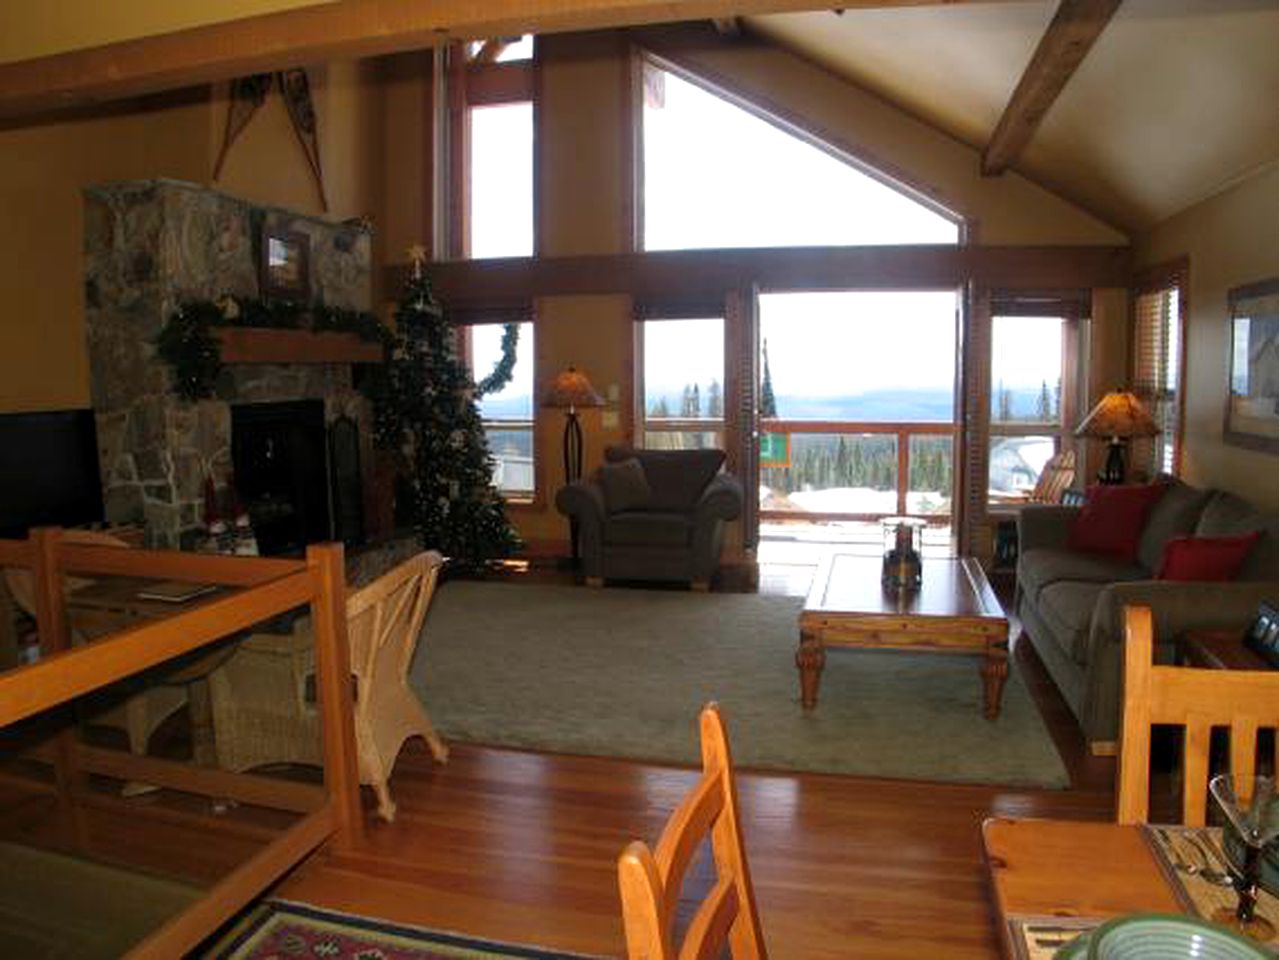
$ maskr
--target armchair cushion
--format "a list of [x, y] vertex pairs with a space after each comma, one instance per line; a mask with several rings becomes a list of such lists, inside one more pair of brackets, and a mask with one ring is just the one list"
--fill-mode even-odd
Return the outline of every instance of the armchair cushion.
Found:
[[692, 525], [691, 519], [687, 514], [650, 511], [635, 511], [610, 515], [604, 534], [604, 543], [610, 545], [685, 547], [691, 542]]
[[652, 498], [652, 491], [639, 460], [634, 457], [622, 461], [605, 463], [601, 467], [599, 473], [600, 484], [603, 490], [606, 509], [610, 515], [627, 511], [647, 508]]
[[625, 447], [610, 447], [605, 452], [606, 462], [616, 463], [629, 459], [637, 459], [641, 465], [652, 493], [648, 509], [664, 512], [682, 512], [692, 510], [703, 491], [719, 471], [725, 459], [724, 451], [715, 449], [699, 450], [637, 450]]

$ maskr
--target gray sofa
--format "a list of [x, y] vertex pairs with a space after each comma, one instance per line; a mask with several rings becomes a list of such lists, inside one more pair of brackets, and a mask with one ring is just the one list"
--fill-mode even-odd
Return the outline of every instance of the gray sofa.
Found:
[[645, 450], [612, 446], [605, 451], [605, 464], [589, 479], [567, 485], [556, 494], [557, 508], [577, 523], [582, 569], [588, 585], [598, 586], [606, 579], [689, 581], [695, 589], [706, 590], [719, 565], [725, 522], [736, 518], [742, 511], [743, 491], [739, 480], [721, 471], [725, 456], [721, 450]]
[[[1071, 522], [1080, 508], [1049, 505], [1027, 505], [1018, 516], [1019, 550], [1015, 607], [1025, 630], [1053, 680], [1075, 714], [1092, 750], [1097, 753], [1111, 752], [1118, 736], [1122, 680], [1123, 607], [1132, 604], [1149, 606], [1153, 610], [1158, 661], [1171, 662], [1176, 637], [1187, 630], [1210, 627], [1244, 627], [1254, 616], [1260, 601], [1279, 602], [1279, 512], [1265, 513], [1224, 491], [1200, 490], [1173, 480], [1152, 509], [1141, 535], [1136, 562], [1131, 563], [1101, 555], [1070, 550], [1066, 545]], [[1263, 531], [1234, 582], [1176, 582], [1152, 579], [1167, 540], [1176, 536], [1230, 536]]]

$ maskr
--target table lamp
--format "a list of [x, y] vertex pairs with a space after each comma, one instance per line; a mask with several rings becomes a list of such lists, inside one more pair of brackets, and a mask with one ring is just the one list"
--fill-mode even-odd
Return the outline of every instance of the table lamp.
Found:
[[1150, 437], [1159, 433], [1159, 429], [1143, 404], [1132, 392], [1116, 389], [1105, 394], [1097, 403], [1075, 431], [1075, 436], [1108, 440], [1107, 458], [1098, 478], [1100, 483], [1114, 485], [1123, 483], [1125, 477], [1124, 442], [1133, 437]]
[[[594, 388], [587, 377], [570, 364], [566, 369], [555, 376], [544, 393], [541, 404], [545, 408], [566, 409], [566, 422], [563, 437], [563, 455], [565, 483], [570, 484], [580, 479], [582, 473], [583, 451], [583, 437], [576, 410], [581, 407], [601, 407], [605, 405], [605, 401]], [[576, 521], [571, 521], [571, 539], [572, 561], [575, 567], [578, 560], [578, 533]]]

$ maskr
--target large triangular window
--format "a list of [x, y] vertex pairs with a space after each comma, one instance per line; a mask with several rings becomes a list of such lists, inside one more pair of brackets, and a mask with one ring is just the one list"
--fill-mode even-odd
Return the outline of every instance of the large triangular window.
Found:
[[910, 195], [907, 189], [837, 153], [797, 134], [649, 61], [645, 66], [643, 125], [643, 248], [649, 250], [835, 245], [908, 244], [953, 244], [959, 242], [959, 219]]

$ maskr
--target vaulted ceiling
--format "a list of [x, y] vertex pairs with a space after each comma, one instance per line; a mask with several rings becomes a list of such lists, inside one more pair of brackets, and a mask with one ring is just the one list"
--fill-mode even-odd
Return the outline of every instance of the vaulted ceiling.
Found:
[[[1279, 0], [1123, 0], [1011, 166], [1129, 232], [1141, 231], [1279, 161]], [[1007, 104], [1059, 6], [1057, 0], [1007, 2], [774, 14], [745, 17], [746, 28], [764, 35], [893, 102], [979, 150], [985, 150]]]

